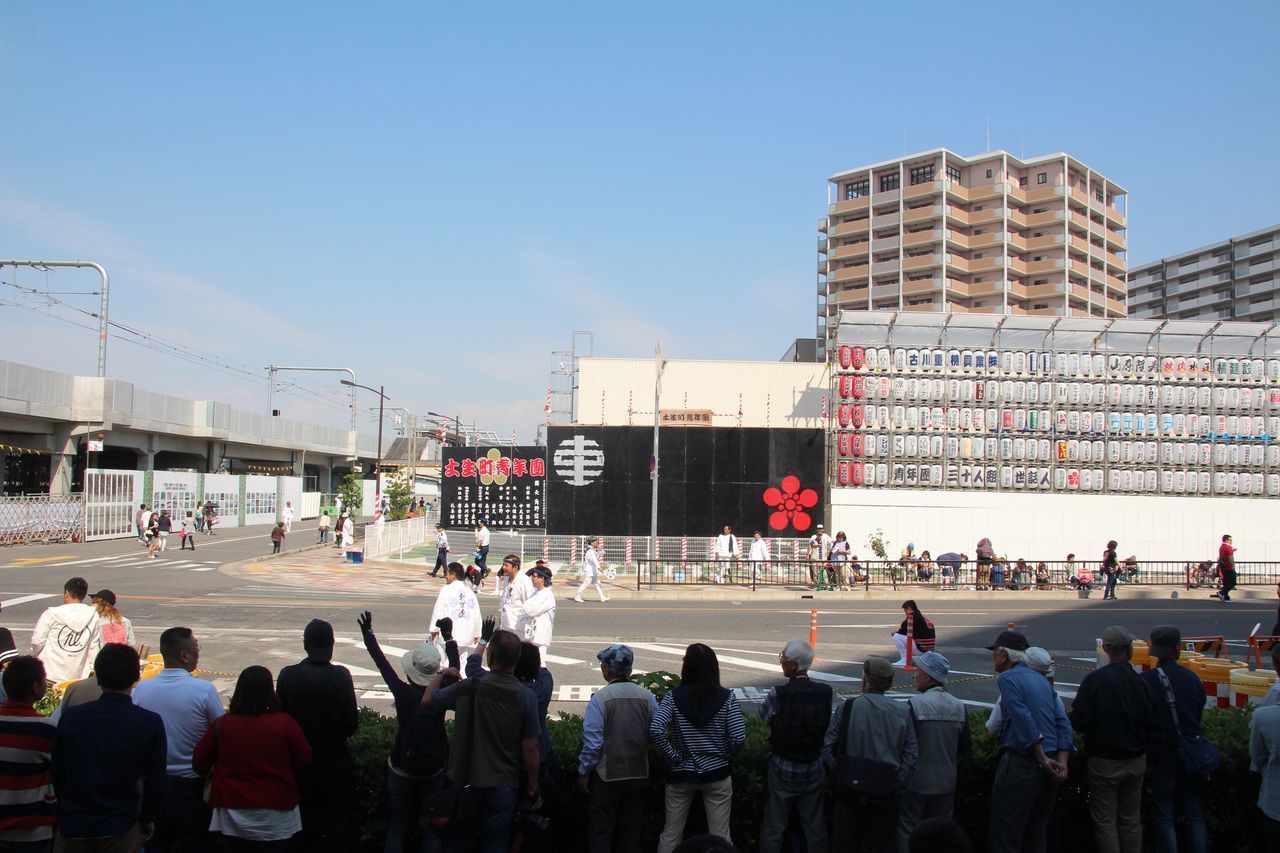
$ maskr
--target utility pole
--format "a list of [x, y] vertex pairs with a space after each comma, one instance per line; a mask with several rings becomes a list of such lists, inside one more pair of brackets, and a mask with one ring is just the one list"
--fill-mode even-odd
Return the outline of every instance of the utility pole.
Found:
[[651, 507], [651, 522], [650, 535], [652, 564], [650, 570], [650, 590], [654, 589], [656, 584], [655, 577], [658, 566], [658, 516], [659, 454], [659, 434], [660, 420], [659, 409], [662, 377], [664, 365], [659, 342], [655, 349], [655, 375], [652, 480]]
[[97, 317], [99, 325], [97, 376], [103, 379], [106, 375], [106, 351], [109, 323], [109, 278], [107, 272], [103, 266], [95, 262], [79, 261], [55, 261], [2, 259], [0, 263], [0, 267], [9, 266], [17, 267], [22, 266], [45, 270], [58, 267], [95, 269], [101, 277], [100, 308]]

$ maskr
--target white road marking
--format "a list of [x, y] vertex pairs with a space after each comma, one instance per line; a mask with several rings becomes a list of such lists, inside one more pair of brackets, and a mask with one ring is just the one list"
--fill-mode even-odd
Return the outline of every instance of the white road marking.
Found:
[[587, 661], [559, 656], [548, 653], [545, 657], [544, 663], [552, 663], [562, 665], [578, 665], [587, 663]]
[[54, 597], [56, 594], [28, 594], [30, 595], [21, 596], [17, 598], [0, 601], [0, 607], [9, 607], [33, 601], [41, 600]]
[[190, 569], [195, 572], [208, 572], [217, 570], [218, 566], [210, 566], [206, 567]]
[[344, 663], [337, 661], [333, 661], [336, 665], [341, 666], [347, 669], [353, 677], [364, 677], [381, 678], [380, 672], [358, 666]]
[[[717, 657], [722, 664], [729, 664], [737, 667], [763, 671], [781, 676], [779, 665], [771, 664], [739, 657], [724, 655], [717, 652]], [[632, 648], [651, 651], [674, 656], [684, 656], [684, 649], [647, 643], [631, 643]], [[853, 677], [810, 670], [810, 676], [817, 680], [843, 682], [851, 682], [859, 680]]]

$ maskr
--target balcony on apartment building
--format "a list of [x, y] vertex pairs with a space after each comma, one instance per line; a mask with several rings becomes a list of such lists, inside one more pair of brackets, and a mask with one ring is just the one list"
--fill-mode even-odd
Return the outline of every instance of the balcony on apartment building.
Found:
[[829, 230], [829, 236], [834, 237], [840, 237], [867, 233], [870, 223], [870, 218], [864, 218], [853, 221], [845, 222], [832, 223]]
[[919, 231], [903, 233], [902, 243], [904, 247], [915, 247], [927, 245], [943, 240], [944, 231], [938, 228]]
[[829, 260], [833, 261], [841, 261], [853, 258], [865, 257], [868, 251], [869, 242], [864, 240], [856, 243], [832, 246], [828, 251], [827, 255]]
[[904, 272], [918, 271], [940, 266], [944, 257], [942, 253], [930, 253], [921, 255], [903, 257], [902, 262], [902, 268]]
[[930, 221], [940, 218], [943, 213], [943, 206], [939, 204], [935, 204], [914, 208], [908, 208], [903, 211], [903, 222], [912, 224]]
[[843, 200], [831, 203], [828, 207], [828, 216], [837, 216], [857, 211], [865, 210], [868, 206], [870, 202], [870, 196], [863, 196], [856, 198]]
[[867, 278], [869, 271], [869, 267], [866, 263], [835, 269], [828, 269], [827, 280], [829, 284], [836, 284], [858, 280]]

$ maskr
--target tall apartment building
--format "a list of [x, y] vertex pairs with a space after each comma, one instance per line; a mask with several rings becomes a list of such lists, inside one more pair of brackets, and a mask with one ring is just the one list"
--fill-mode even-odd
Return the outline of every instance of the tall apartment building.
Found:
[[818, 222], [817, 308], [819, 341], [827, 342], [836, 327], [840, 309], [1110, 317], [1126, 316], [1127, 195], [1125, 189], [1064, 152], [1023, 160], [1002, 150], [967, 158], [944, 149], [936, 149], [839, 173], [828, 178], [828, 214]]
[[1273, 227], [1216, 243], [1137, 267], [1130, 271], [1129, 316], [1147, 318], [1196, 319], [1229, 319], [1253, 321], [1280, 321], [1280, 224]]

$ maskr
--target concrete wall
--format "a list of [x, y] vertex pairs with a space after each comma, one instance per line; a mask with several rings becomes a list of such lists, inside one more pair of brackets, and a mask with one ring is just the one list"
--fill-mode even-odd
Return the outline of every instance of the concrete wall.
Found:
[[998, 554], [1031, 560], [1062, 560], [1072, 551], [1080, 558], [1099, 559], [1109, 538], [1117, 539], [1121, 556], [1136, 554], [1140, 560], [1215, 560], [1222, 534], [1231, 532], [1240, 551], [1240, 562], [1280, 560], [1280, 543], [1272, 533], [1276, 510], [1274, 501], [1225, 497], [1195, 498], [1118, 495], [1047, 494], [959, 491], [834, 488], [831, 496], [832, 530], [845, 530], [856, 554], [869, 556], [868, 535], [879, 527], [889, 541], [889, 553], [895, 557], [909, 541], [935, 555], [952, 550], [974, 557], [977, 540], [989, 536]]

